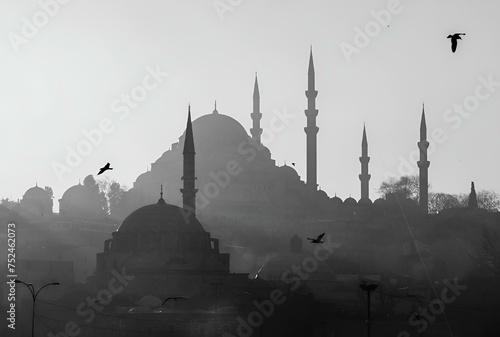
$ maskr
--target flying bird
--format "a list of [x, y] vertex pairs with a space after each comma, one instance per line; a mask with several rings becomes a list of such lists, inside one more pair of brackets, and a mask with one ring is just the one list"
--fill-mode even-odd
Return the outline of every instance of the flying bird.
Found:
[[319, 243], [321, 244], [325, 242], [326, 241], [322, 241], [322, 239], [325, 234], [324, 232], [323, 234], [319, 235], [316, 239], [306, 238], [312, 242], [310, 243]]
[[292, 163], [292, 166], [295, 166], [295, 163]]
[[97, 175], [99, 175], [103, 173], [108, 170], [113, 170], [113, 168], [110, 168], [110, 163], [107, 163], [104, 167], [100, 168], [100, 169]]
[[462, 35], [467, 35], [464, 33], [456, 33], [452, 35], [448, 35], [447, 39], [448, 38], [450, 38], [452, 43], [451, 47], [453, 54], [456, 50], [457, 46], [457, 40], [462, 38], [459, 36]]
[[185, 298], [181, 297], [170, 297], [166, 299], [162, 304], [163, 305], [169, 300], [178, 301], [180, 299], [185, 300]]

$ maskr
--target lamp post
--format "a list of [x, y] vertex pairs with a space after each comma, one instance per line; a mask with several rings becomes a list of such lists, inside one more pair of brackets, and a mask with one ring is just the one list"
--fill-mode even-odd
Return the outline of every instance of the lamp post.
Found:
[[370, 292], [375, 290], [378, 286], [377, 284], [362, 283], [359, 285], [362, 290], [367, 292], [367, 336], [370, 337], [370, 324], [371, 326], [370, 317]]
[[220, 282], [211, 282], [210, 284], [215, 286], [215, 336], [217, 337], [217, 323], [218, 325], [217, 318], [218, 318], [217, 316], [218, 302], [217, 304], [218, 294], [218, 286], [223, 284]]
[[24, 282], [16, 279], [14, 283], [19, 283], [23, 284], [29, 289], [32, 296], [33, 301], [32, 310], [32, 332], [31, 336], [34, 337], [34, 324], [35, 308], [35, 304], [36, 298], [42, 289], [48, 286], [53, 285], [59, 285], [59, 283], [58, 282], [50, 283], [43, 285], [36, 293], [33, 284]]

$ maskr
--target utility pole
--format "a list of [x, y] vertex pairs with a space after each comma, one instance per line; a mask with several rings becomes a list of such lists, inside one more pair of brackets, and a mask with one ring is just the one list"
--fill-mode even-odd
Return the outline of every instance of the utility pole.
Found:
[[218, 325], [217, 316], [218, 305], [217, 301], [218, 297], [218, 286], [222, 285], [222, 283], [220, 282], [213, 282], [209, 284], [216, 286], [215, 287], [215, 325], [214, 336], [217, 337], [218, 328], [217, 330]]
[[362, 290], [367, 292], [367, 336], [369, 337], [371, 336], [370, 327], [371, 324], [370, 319], [370, 300], [371, 296], [370, 292], [374, 291], [378, 286], [377, 284], [370, 284], [363, 281], [364, 282], [359, 285]]

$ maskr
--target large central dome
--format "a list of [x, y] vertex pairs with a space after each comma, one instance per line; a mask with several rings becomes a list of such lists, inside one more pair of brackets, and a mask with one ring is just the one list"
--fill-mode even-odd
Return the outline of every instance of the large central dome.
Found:
[[[219, 147], [236, 146], [248, 140], [249, 136], [242, 125], [232, 117], [215, 112], [211, 114], [204, 115], [194, 120], [192, 125], [193, 129], [195, 148], [197, 152], [207, 146], [215, 148]], [[179, 144], [184, 144], [185, 133], [179, 138]]]
[[160, 231], [170, 230], [175, 231], [200, 231], [205, 232], [201, 224], [194, 215], [177, 206], [166, 204], [164, 200], [161, 197], [158, 203], [145, 206], [138, 209], [130, 214], [123, 222], [119, 229], [119, 232], [132, 231], [149, 231], [147, 230]]

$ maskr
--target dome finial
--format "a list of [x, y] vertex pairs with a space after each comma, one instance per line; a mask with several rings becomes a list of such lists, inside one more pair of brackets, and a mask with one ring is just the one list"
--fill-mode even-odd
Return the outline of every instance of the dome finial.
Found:
[[214, 107], [213, 114], [218, 114], [217, 105], [216, 99], [215, 101]]
[[163, 185], [161, 185], [160, 198], [158, 201], [158, 204], [165, 204], [165, 202], [163, 198]]

